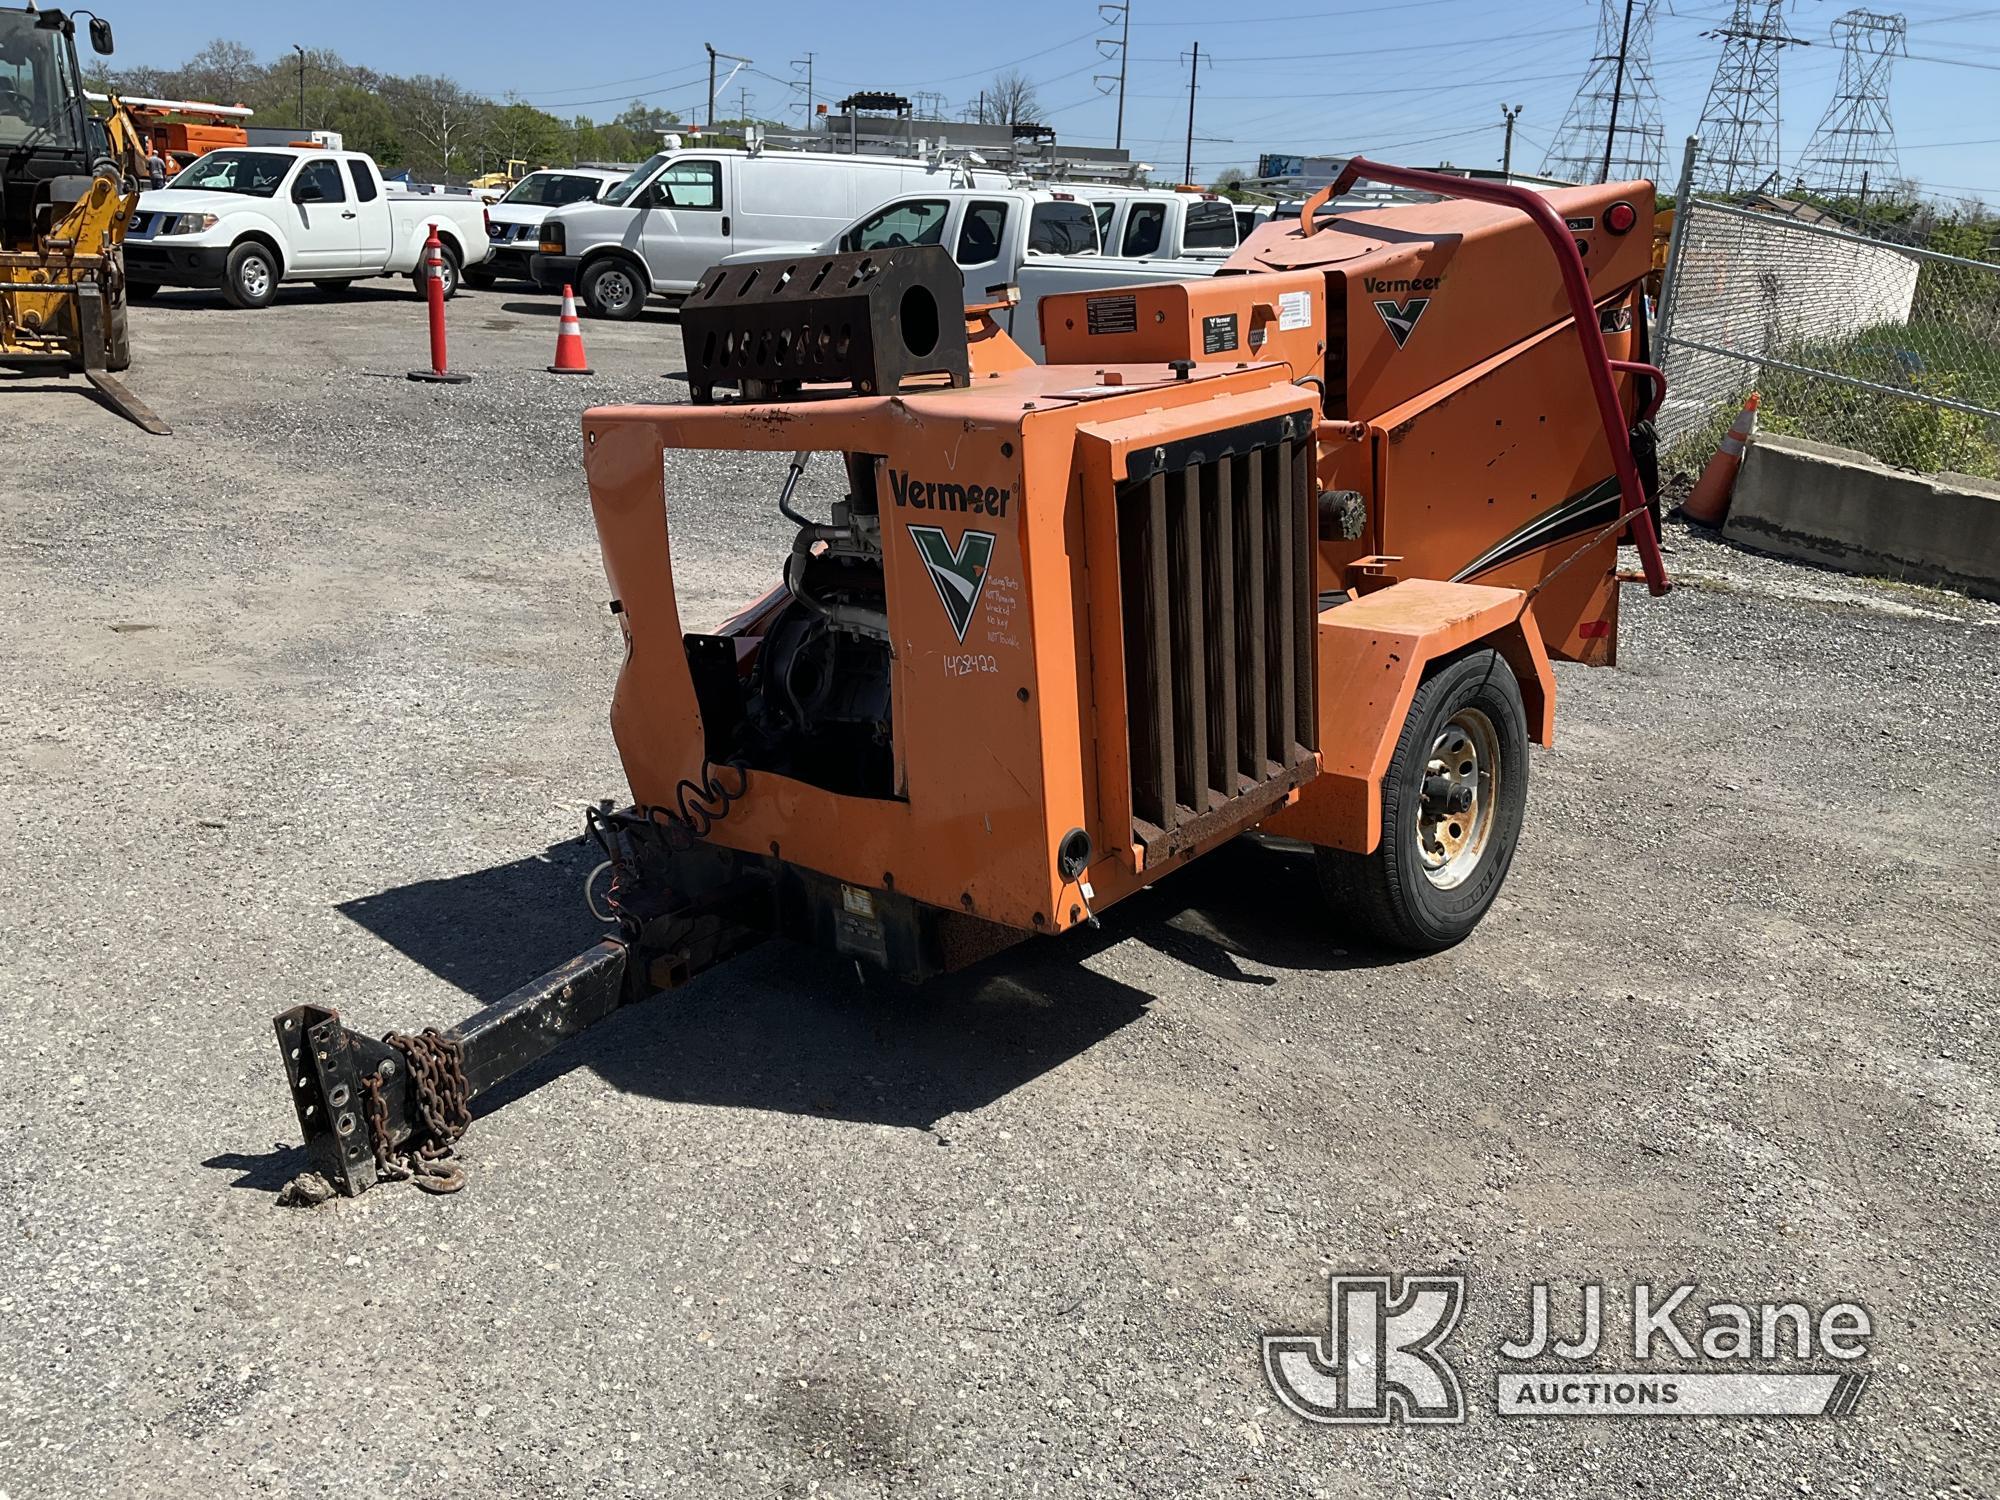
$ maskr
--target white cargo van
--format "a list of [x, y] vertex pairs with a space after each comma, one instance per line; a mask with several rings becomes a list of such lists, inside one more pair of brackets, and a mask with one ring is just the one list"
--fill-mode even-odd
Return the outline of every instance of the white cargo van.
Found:
[[596, 202], [563, 207], [546, 216], [539, 248], [531, 263], [536, 282], [547, 289], [573, 284], [593, 314], [612, 319], [635, 318], [649, 295], [684, 296], [705, 270], [734, 252], [821, 243], [888, 198], [933, 187], [1007, 187], [1007, 175], [935, 158], [877, 157], [770, 151], [683, 149], [657, 153]]

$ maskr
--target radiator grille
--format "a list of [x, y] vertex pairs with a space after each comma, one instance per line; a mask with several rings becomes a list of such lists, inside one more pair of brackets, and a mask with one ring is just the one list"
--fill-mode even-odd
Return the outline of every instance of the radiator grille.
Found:
[[1176, 454], [1120, 486], [1117, 502], [1134, 838], [1152, 858], [1189, 846], [1259, 813], [1316, 770], [1314, 537], [1310, 511], [1311, 446], [1297, 437], [1303, 425], [1286, 418], [1204, 440], [1203, 449]]

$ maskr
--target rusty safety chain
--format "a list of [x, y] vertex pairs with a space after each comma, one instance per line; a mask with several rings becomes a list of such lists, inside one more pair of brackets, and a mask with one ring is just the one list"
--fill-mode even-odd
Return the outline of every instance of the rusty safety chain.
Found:
[[470, 1122], [469, 1092], [462, 1066], [462, 1044], [431, 1027], [416, 1035], [389, 1031], [383, 1039], [403, 1054], [419, 1122], [404, 1150], [391, 1145], [387, 1107], [379, 1075], [370, 1071], [362, 1080], [368, 1096], [367, 1115], [378, 1171], [387, 1180], [412, 1180], [420, 1189], [437, 1194], [454, 1193], [464, 1186], [463, 1169], [452, 1159], [454, 1143], [462, 1137]]

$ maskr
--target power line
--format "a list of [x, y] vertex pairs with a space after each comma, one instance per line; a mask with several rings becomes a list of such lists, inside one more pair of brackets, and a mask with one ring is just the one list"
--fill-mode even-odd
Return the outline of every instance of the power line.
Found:
[[[1273, 24], [1301, 21], [1380, 15], [1383, 11], [1381, 5], [1365, 5], [1340, 9], [1278, 15], [1250, 16], [1229, 15], [1227, 19], [1232, 27], [1261, 24]], [[1396, 7], [1397, 12], [1453, 4], [1479, 3], [1479, 0], [1407, 0]], [[1172, 26], [1185, 27], [1199, 23], [1195, 18], [1155, 21], [1134, 21], [1133, 26]]]
[[559, 94], [585, 92], [595, 89], [615, 87], [624, 84], [646, 82], [672, 77], [685, 73], [699, 73], [703, 65], [698, 63], [662, 72], [613, 80], [605, 80], [569, 88], [548, 90], [552, 94]]
[[[1431, 42], [1389, 47], [1370, 47], [1368, 57], [1417, 52], [1456, 51], [1465, 47], [1519, 41], [1519, 33], [1455, 39], [1448, 42]], [[1355, 53], [1350, 51], [1311, 53], [1287, 52], [1283, 60], [1285, 65], [1333, 59], [1353, 60]], [[1249, 65], [1267, 71], [1273, 68], [1273, 60], [1265, 55], [1211, 58], [1210, 63], [1216, 66]], [[1545, 29], [1537, 34], [1543, 38], [1592, 32], [1593, 26]], [[1158, 63], [1179, 62], [1181, 58], [1139, 58], [1135, 61]]]
[[594, 104], [632, 102], [704, 88], [704, 80], [697, 78], [688, 82], [656, 89], [633, 92], [624, 92], [592, 99], [565, 101], [546, 104], [531, 103], [530, 107], [552, 113], [565, 110], [577, 109]]
[[1078, 42], [1092, 39], [1100, 33], [1098, 27], [1074, 37], [1018, 58], [959, 74], [930, 79], [931, 83], [949, 83], [977, 77], [988, 76], [1064, 49]]

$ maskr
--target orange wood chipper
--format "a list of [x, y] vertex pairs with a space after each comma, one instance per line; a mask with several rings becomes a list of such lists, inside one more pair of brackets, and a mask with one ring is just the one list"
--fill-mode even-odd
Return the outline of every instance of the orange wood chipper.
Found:
[[[1555, 659], [1608, 664], [1617, 651], [1620, 540], [1634, 542], [1651, 591], [1662, 593], [1650, 420], [1665, 386], [1648, 361], [1641, 282], [1651, 268], [1653, 189], [1643, 181], [1538, 193], [1357, 161], [1293, 221], [1263, 225], [1215, 278], [1050, 297], [1040, 308], [1047, 365], [1032, 364], [983, 307], [964, 311], [957, 267], [936, 247], [784, 258], [711, 269], [681, 310], [691, 403], [591, 410], [583, 419], [589, 491], [625, 655], [610, 716], [635, 802], [590, 820], [615, 937], [448, 1031], [374, 1041], [309, 1005], [276, 1020], [314, 1165], [347, 1193], [392, 1174], [450, 1186], [446, 1156], [473, 1096], [627, 1001], [670, 987], [770, 934], [813, 942], [908, 980], [965, 966], [1027, 938], [1058, 935], [1252, 828], [1313, 844], [1331, 902], [1379, 943], [1437, 950], [1470, 933], [1504, 880], [1524, 818], [1529, 743], [1553, 739]], [[790, 456], [769, 500], [797, 530], [770, 592], [712, 632], [691, 631], [675, 604], [672, 455], [694, 450]], [[1334, 216], [1321, 207], [1361, 177], [1432, 192], [1439, 201]], [[822, 464], [844, 496], [819, 515], [798, 508], [799, 476]]]

